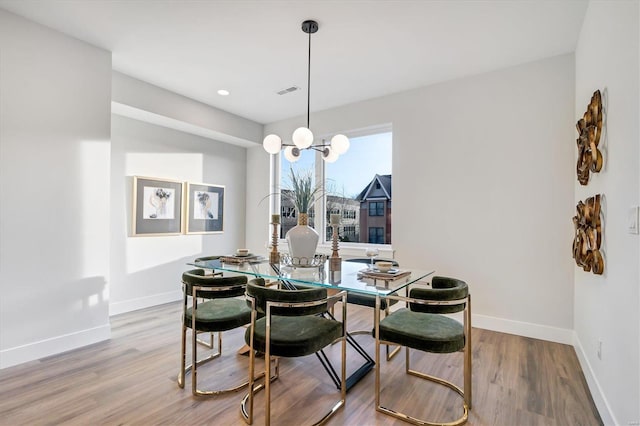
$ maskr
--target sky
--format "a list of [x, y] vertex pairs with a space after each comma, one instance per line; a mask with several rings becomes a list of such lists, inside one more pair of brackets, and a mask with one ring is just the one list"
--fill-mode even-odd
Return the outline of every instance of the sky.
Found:
[[[350, 146], [348, 151], [340, 156], [335, 163], [324, 163], [328, 189], [332, 187], [337, 194], [355, 198], [376, 175], [392, 174], [392, 132], [384, 133], [354, 138], [350, 138]], [[292, 164], [295, 171], [306, 170], [312, 170], [316, 151], [310, 150], [304, 150], [301, 154], [301, 159]], [[282, 167], [283, 187], [289, 187], [289, 163], [282, 155]]]

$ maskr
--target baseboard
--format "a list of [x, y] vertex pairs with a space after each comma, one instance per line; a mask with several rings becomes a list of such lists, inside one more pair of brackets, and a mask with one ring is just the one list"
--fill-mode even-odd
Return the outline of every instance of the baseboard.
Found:
[[110, 323], [97, 327], [47, 339], [0, 351], [0, 369], [6, 368], [45, 357], [57, 354], [109, 339], [111, 335], [111, 330]]
[[583, 347], [576, 333], [574, 333], [573, 345], [592, 397], [604, 425], [619, 425], [610, 406], [589, 362]]
[[472, 314], [472, 326], [478, 328], [484, 329], [533, 338], [559, 343], [572, 345], [574, 340], [573, 338], [574, 334], [573, 330], [543, 325], [500, 318], [483, 315]]
[[120, 302], [110, 303], [109, 308], [109, 315], [111, 316], [133, 311], [181, 300], [182, 296], [182, 291], [171, 291], [173, 292], [161, 293], [139, 298], [122, 301]]

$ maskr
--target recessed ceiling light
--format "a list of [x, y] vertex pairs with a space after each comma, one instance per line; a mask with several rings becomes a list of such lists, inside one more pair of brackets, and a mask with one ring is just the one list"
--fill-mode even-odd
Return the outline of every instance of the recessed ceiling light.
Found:
[[218, 94], [222, 96], [226, 96], [230, 94], [229, 90], [221, 89], [217, 91]]

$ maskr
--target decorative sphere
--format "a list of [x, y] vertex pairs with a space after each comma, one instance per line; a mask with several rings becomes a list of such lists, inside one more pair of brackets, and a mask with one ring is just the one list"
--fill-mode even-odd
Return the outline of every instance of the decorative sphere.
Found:
[[335, 150], [330, 147], [326, 147], [324, 152], [323, 159], [328, 163], [333, 163], [338, 159], [339, 155]]
[[263, 142], [263, 146], [266, 151], [270, 154], [277, 154], [281, 150], [282, 142], [280, 137], [274, 134], [269, 134], [264, 138]]
[[300, 152], [298, 148], [296, 147], [291, 146], [287, 146], [284, 151], [285, 158], [290, 162], [295, 162], [299, 160], [300, 158]]
[[305, 127], [299, 127], [293, 132], [292, 139], [294, 144], [300, 149], [305, 149], [311, 146], [313, 142], [314, 137], [312, 131]]
[[350, 145], [349, 139], [345, 135], [337, 134], [331, 140], [331, 148], [338, 154], [344, 154], [349, 149]]

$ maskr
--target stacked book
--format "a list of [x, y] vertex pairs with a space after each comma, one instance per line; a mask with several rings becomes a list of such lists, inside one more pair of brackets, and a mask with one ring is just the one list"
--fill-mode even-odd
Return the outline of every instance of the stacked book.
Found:
[[229, 256], [223, 256], [219, 259], [223, 263], [230, 263], [237, 264], [259, 260], [261, 256], [249, 254], [250, 255], [244, 256], [231, 255]]
[[411, 274], [411, 271], [405, 270], [395, 269], [391, 269], [387, 271], [383, 272], [377, 269], [369, 270], [371, 269], [364, 269], [359, 272], [360, 276], [364, 278], [380, 279], [387, 280], [393, 280], [405, 277]]

